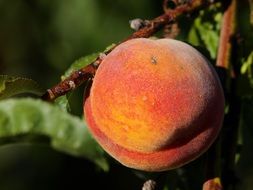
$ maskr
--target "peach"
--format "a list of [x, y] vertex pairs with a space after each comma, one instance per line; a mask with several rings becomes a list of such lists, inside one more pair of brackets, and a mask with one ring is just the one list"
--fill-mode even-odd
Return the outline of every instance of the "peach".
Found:
[[195, 159], [208, 149], [215, 139], [222, 125], [224, 110], [224, 98], [222, 89], [217, 76], [214, 70], [208, 61], [196, 50], [188, 44], [176, 40], [168, 39], [153, 40], [140, 38], [127, 41], [121, 44], [105, 57], [98, 69], [91, 88], [90, 95], [84, 102], [84, 109], [86, 121], [91, 132], [100, 145], [113, 157], [124, 165], [133, 168], [148, 171], [163, 171], [179, 167]]

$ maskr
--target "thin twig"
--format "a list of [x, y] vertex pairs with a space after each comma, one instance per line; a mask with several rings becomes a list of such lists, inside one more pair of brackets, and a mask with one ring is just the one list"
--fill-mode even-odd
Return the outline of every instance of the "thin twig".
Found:
[[[224, 90], [225, 94], [227, 94], [226, 89], [226, 82], [230, 66], [231, 68], [231, 58], [233, 45], [233, 41], [235, 33], [235, 28], [236, 20], [235, 22], [236, 14], [236, 0], [229, 1], [223, 2], [225, 9], [223, 17], [219, 43], [218, 52], [216, 63], [216, 68]], [[224, 137], [220, 135], [219, 137], [207, 153], [205, 182], [203, 185], [203, 190], [222, 190], [221, 177], [221, 163], [220, 159], [221, 155], [221, 138]]]
[[231, 49], [231, 41], [234, 36], [235, 32], [235, 15], [236, 11], [235, 10], [235, 1], [233, 0], [226, 10], [225, 10], [222, 22], [222, 26], [220, 34], [220, 39], [219, 43], [218, 54], [216, 64], [217, 67], [221, 67], [227, 69], [229, 68], [230, 59]]
[[[210, 4], [214, 2], [213, 0], [188, 0], [187, 3], [179, 6], [174, 9], [167, 12], [149, 21], [147, 25], [135, 32], [127, 38], [118, 44], [118, 45], [123, 42], [131, 39], [138, 38], [146, 38], [151, 36], [162, 28], [167, 24], [171, 23], [177, 19], [181, 15], [186, 13], [190, 13]], [[58, 97], [64, 95], [70, 91], [76, 88], [82, 84], [87, 80], [95, 75], [97, 68], [102, 61], [102, 60], [99, 56], [94, 62], [83, 68], [73, 73], [67, 78], [55, 86], [47, 90], [47, 92], [41, 98], [48, 101], [52, 101]], [[116, 46], [106, 52], [104, 53], [106, 54], [110, 53]]]
[[222, 132], [222, 151], [224, 162], [222, 170], [222, 178], [223, 186], [224, 190], [235, 189], [238, 182], [238, 179], [236, 175], [235, 168], [235, 159], [237, 147], [238, 134], [239, 130], [240, 115], [241, 107], [241, 101], [237, 94], [238, 83], [237, 81], [240, 74], [240, 68], [238, 62], [239, 61], [238, 56], [238, 40], [236, 37], [235, 32], [237, 32], [235, 27], [236, 23], [236, 13], [238, 8], [237, 4], [241, 1], [237, 0], [233, 0], [228, 9], [229, 9], [235, 13], [230, 13], [233, 20], [233, 29], [234, 35], [231, 36], [230, 41], [231, 47], [230, 54], [229, 59], [230, 57], [228, 68], [230, 68], [229, 73], [230, 78], [229, 92], [227, 95], [227, 102], [229, 105], [229, 113], [225, 116], [224, 125]]
[[[213, 145], [209, 150], [207, 154], [206, 168], [206, 172], [205, 181], [203, 185], [203, 190], [221, 190], [222, 188], [227, 189], [228, 185], [227, 184], [228, 181], [226, 179], [231, 168], [231, 167], [227, 165], [234, 165], [234, 157], [235, 155], [234, 148], [236, 145], [236, 141], [237, 127], [233, 126], [229, 126], [229, 132], [226, 131], [226, 124], [229, 118], [224, 118], [224, 125], [221, 133], [219, 137]], [[223, 87], [224, 93], [226, 95], [228, 95], [226, 85], [228, 76], [230, 76], [230, 70], [234, 61], [232, 56], [236, 55], [234, 54], [235, 45], [234, 40], [236, 25], [236, 0], [232, 0], [230, 1], [224, 1], [223, 5], [225, 9], [222, 22], [222, 26], [220, 34], [220, 38], [218, 52], [216, 63], [216, 68]], [[228, 152], [225, 156], [225, 161], [223, 167], [226, 170], [221, 170], [221, 153]], [[221, 150], [221, 142], [229, 142], [225, 147]], [[229, 101], [230, 106], [234, 107], [235, 99], [231, 100], [233, 101]], [[229, 115], [233, 115], [234, 118], [238, 118], [234, 115], [233, 107], [230, 111]], [[222, 184], [220, 183], [222, 178]], [[235, 125], [237, 126], [237, 121]], [[229, 177], [230, 181], [232, 179]]]

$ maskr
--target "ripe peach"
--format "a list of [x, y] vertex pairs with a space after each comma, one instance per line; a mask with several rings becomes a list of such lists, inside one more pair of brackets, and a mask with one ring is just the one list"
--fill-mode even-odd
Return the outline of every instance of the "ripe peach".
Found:
[[180, 41], [169, 39], [152, 40], [139, 38], [127, 41], [115, 48], [102, 62], [96, 73], [90, 93], [84, 104], [85, 116], [90, 130], [101, 146], [112, 156], [124, 165], [134, 168], [149, 171], [161, 171], [179, 167], [191, 161], [207, 150], [215, 139], [218, 133], [222, 123], [224, 111], [224, 98], [221, 86], [214, 70], [208, 62], [199, 52], [189, 45]]

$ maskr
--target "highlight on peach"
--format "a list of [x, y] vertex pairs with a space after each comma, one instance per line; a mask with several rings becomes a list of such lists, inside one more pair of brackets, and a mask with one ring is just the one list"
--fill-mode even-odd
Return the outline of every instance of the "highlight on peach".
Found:
[[94, 78], [89, 97], [84, 102], [84, 112], [88, 127], [94, 137], [103, 148], [113, 157], [125, 166], [141, 170], [150, 171], [162, 171], [177, 168], [195, 159], [205, 152], [215, 140], [220, 130], [222, 124], [224, 112], [224, 98], [223, 91], [218, 78], [212, 66], [202, 54], [188, 44], [180, 41], [169, 39], [160, 39], [156, 40], [140, 38], [127, 41], [121, 44], [117, 47], [108, 55], [104, 59], [100, 65]]

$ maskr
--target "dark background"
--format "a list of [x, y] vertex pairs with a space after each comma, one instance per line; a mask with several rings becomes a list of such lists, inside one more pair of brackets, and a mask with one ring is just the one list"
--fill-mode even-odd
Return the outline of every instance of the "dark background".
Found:
[[[125, 38], [133, 32], [129, 26], [129, 20], [136, 18], [151, 19], [162, 13], [162, 0], [52, 0], [0, 0], [0, 74], [7, 74], [13, 76], [23, 76], [35, 80], [45, 89], [51, 87], [59, 82], [61, 76], [73, 62], [83, 56], [102, 51], [108, 46]], [[195, 161], [179, 169], [161, 173], [146, 173], [126, 168], [109, 157], [110, 167], [109, 172], [104, 172], [88, 160], [71, 156], [55, 151], [45, 144], [36, 144], [23, 143], [0, 146], [0, 190], [26, 190], [87, 189], [141, 189], [143, 182], [147, 179], [152, 178], [157, 179], [159, 185], [168, 184], [163, 190], [190, 190], [201, 189], [204, 175], [204, 155]], [[241, 106], [239, 126], [238, 154], [236, 156], [236, 175], [234, 179], [238, 189], [251, 190], [253, 185], [253, 132], [252, 128], [253, 118], [253, 77], [246, 74], [239, 77], [236, 95], [240, 96]], [[243, 40], [239, 64], [243, 64], [252, 50], [253, 31], [249, 24], [249, 10], [248, 1], [244, 0], [240, 9], [239, 27]], [[82, 115], [82, 102], [83, 88], [81, 87], [70, 97], [72, 114]], [[180, 21], [182, 28], [180, 35], [186, 36], [193, 21], [185, 17]], [[216, 41], [211, 39], [207, 44], [201, 41], [192, 45], [199, 45], [201, 50], [210, 58], [207, 50], [209, 45], [217, 45]], [[206, 19], [208, 24], [211, 17], [206, 17], [202, 21]], [[209, 25], [201, 25], [202, 29], [206, 26], [208, 30]], [[207, 36], [212, 36], [212, 31]], [[215, 59], [210, 59], [213, 64]], [[215, 30], [213, 27], [210, 31]]]

